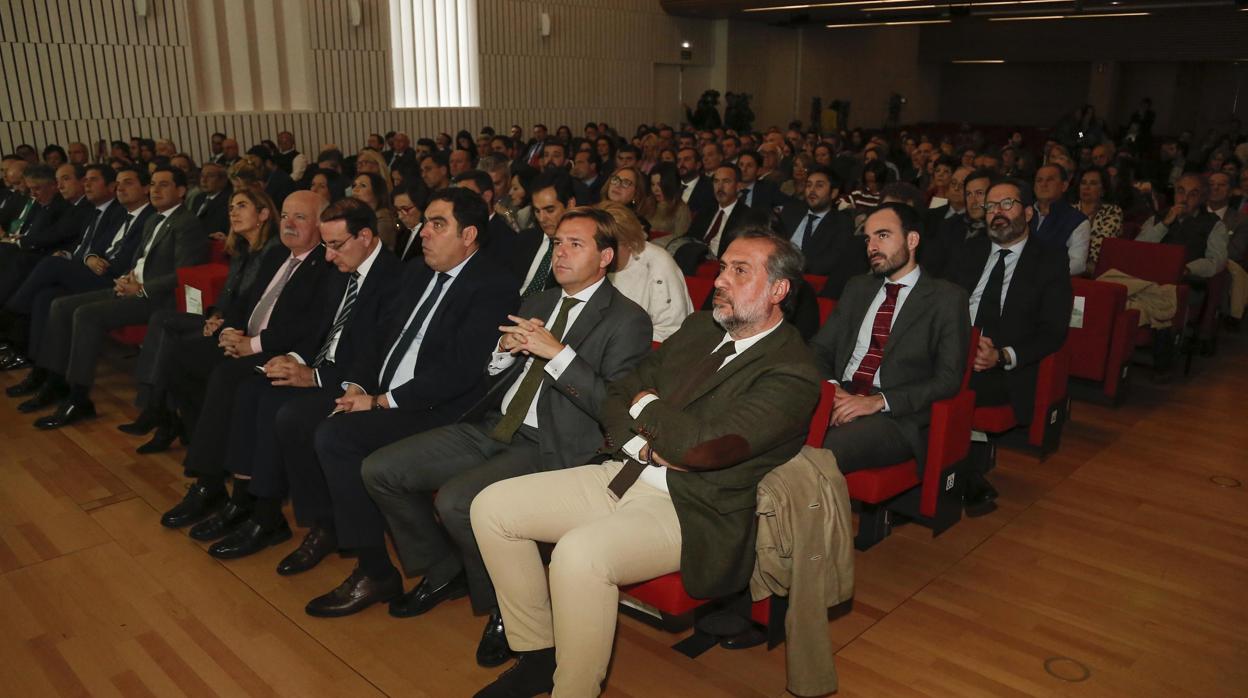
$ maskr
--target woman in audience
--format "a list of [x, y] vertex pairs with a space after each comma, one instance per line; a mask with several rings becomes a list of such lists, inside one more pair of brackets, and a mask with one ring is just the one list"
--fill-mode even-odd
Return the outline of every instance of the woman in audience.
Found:
[[[384, 177], [386, 181], [390, 181], [390, 169], [382, 155], [378, 152], [367, 148], [360, 151], [357, 157], [356, 166], [355, 170], [357, 174], [364, 173], [375, 173]], [[349, 196], [350, 191], [346, 192]]]
[[376, 212], [378, 229], [377, 233], [387, 248], [393, 250], [397, 236], [397, 217], [392, 207], [386, 180], [379, 174], [370, 172], [358, 174], [353, 182], [352, 197], [369, 205]]
[[517, 232], [526, 230], [534, 225], [534, 219], [529, 191], [529, 187], [538, 174], [537, 170], [528, 165], [521, 163], [513, 164], [509, 190], [502, 214], [510, 227]]
[[787, 196], [804, 196], [807, 176], [810, 168], [814, 163], [813, 157], [805, 152], [800, 152], [793, 158], [792, 171], [792, 177], [783, 183], [780, 188], [781, 192]]
[[683, 274], [671, 255], [665, 249], [647, 241], [641, 222], [631, 209], [619, 202], [604, 201], [595, 206], [611, 214], [621, 226], [616, 271], [609, 274], [612, 283], [622, 294], [642, 307], [651, 318], [653, 327], [652, 341], [663, 341], [677, 330], [693, 309]]
[[637, 215], [645, 232], [649, 233], [651, 225], [643, 211], [652, 211], [652, 204], [650, 200], [650, 188], [643, 183], [648, 181], [638, 166], [626, 166], [616, 170], [604, 181], [600, 191], [602, 201], [611, 201], [625, 205]]
[[638, 163], [640, 170], [643, 174], [648, 173], [658, 161], [658, 135], [652, 132], [642, 137], [641, 142], [642, 158], [640, 163]]
[[471, 153], [475, 153], [477, 149], [476, 144], [470, 132], [466, 130], [460, 130], [456, 135], [456, 144], [455, 148], [465, 150]]
[[821, 142], [814, 147], [813, 154], [815, 163], [825, 167], [831, 167], [834, 154], [834, 150], [832, 145], [826, 142]]
[[617, 144], [613, 138], [603, 135], [596, 138], [595, 145], [598, 154], [602, 162], [600, 173], [605, 176], [609, 174], [613, 169], [615, 165], [615, 159]]
[[889, 170], [882, 160], [876, 159], [868, 162], [864, 165], [859, 188], [850, 194], [850, 203], [858, 214], [866, 214], [873, 210], [879, 205], [881, 188], [890, 181]]
[[685, 235], [690, 225], [692, 217], [691, 211], [681, 197], [682, 187], [676, 167], [670, 163], [659, 163], [649, 175], [650, 187], [650, 205], [642, 213], [650, 222], [653, 230], [668, 233], [672, 240]]
[[342, 188], [338, 185], [337, 180], [332, 171], [318, 168], [312, 171], [309, 186], [309, 190], [317, 194], [323, 198], [327, 204], [334, 202], [341, 198], [341, 194]]
[[[147, 375], [139, 375], [137, 402], [142, 411], [137, 421], [117, 427], [123, 432], [140, 436], [157, 429], [152, 439], [137, 449], [139, 453], [158, 453], [169, 449], [175, 439], [184, 436], [181, 420], [176, 419], [168, 399], [170, 372], [175, 368], [171, 359], [185, 341], [218, 335], [227, 315], [237, 315], [238, 306], [252, 296], [264, 258], [272, 249], [281, 247], [276, 231], [279, 214], [272, 201], [265, 193], [243, 188], [232, 193], [228, 205], [230, 228], [225, 243], [230, 259], [227, 281], [215, 307], [206, 309], [203, 314], [177, 311], [171, 308], [156, 311], [149, 320], [147, 334], [142, 345], [139, 368], [148, 367]], [[273, 254], [285, 254], [284, 249]]]
[[957, 167], [957, 161], [947, 156], [938, 156], [932, 168], [931, 185], [926, 193], [926, 198], [929, 205], [934, 208], [948, 203], [948, 188], [952, 178], [952, 173]]
[[1106, 198], [1109, 191], [1109, 176], [1103, 168], [1092, 166], [1083, 171], [1077, 179], [1079, 196], [1077, 207], [1090, 220], [1091, 228], [1087, 265], [1088, 270], [1094, 270], [1102, 243], [1106, 238], [1122, 237], [1124, 214], [1122, 208], [1115, 204], [1107, 202]]

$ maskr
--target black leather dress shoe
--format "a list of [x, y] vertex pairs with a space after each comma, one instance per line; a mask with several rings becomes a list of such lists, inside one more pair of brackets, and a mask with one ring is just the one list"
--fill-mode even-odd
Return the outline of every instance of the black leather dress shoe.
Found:
[[740, 633], [734, 635], [721, 638], [719, 643], [720, 647], [730, 650], [748, 649], [763, 644], [767, 641], [767, 637], [766, 633], [752, 626]]
[[170, 528], [180, 528], [198, 521], [217, 509], [228, 500], [224, 489], [212, 490], [201, 484], [194, 484], [188, 490], [181, 502], [163, 514], [160, 521], [161, 525]]
[[45, 383], [46, 377], [41, 369], [36, 368], [29, 372], [27, 376], [20, 382], [5, 389], [6, 395], [12, 398], [24, 397], [36, 394]]
[[461, 572], [449, 581], [435, 588], [424, 579], [413, 589], [391, 603], [389, 609], [390, 615], [401, 618], [424, 614], [443, 601], [460, 598], [466, 595], [468, 591], [465, 575]]
[[15, 353], [8, 356], [0, 365], [0, 370], [18, 370], [31, 367], [32, 363], [27, 357], [21, 354]]
[[298, 548], [281, 560], [276, 570], [279, 575], [288, 576], [304, 572], [311, 569], [321, 562], [325, 557], [337, 549], [336, 537], [332, 531], [319, 527], [313, 527], [305, 537]]
[[473, 698], [529, 698], [553, 692], [553, 676], [556, 666], [554, 647], [536, 651], [520, 653], [516, 663], [493, 682], [475, 694]]
[[250, 519], [210, 547], [208, 551], [211, 556], [220, 559], [235, 559], [249, 556], [266, 548], [289, 540], [292, 536], [291, 528], [283, 518], [277, 528], [266, 528]]
[[402, 577], [397, 572], [381, 579], [370, 577], [357, 567], [344, 582], [332, 591], [310, 601], [305, 608], [306, 614], [317, 617], [339, 617], [354, 614], [376, 603], [388, 601], [402, 594]]
[[67, 400], [61, 403], [53, 414], [38, 419], [33, 423], [36, 428], [47, 430], [64, 427], [96, 416], [96, 411], [93, 403], [89, 400], [77, 402]]
[[67, 396], [67, 390], [57, 388], [45, 382], [32, 397], [18, 405], [18, 411], [24, 413], [30, 413], [56, 406]]
[[244, 523], [250, 518], [252, 510], [251, 506], [241, 506], [233, 501], [229, 501], [205, 519], [191, 527], [189, 535], [192, 539], [202, 541], [213, 541], [225, 536]]
[[998, 496], [998, 492], [981, 473], [972, 473], [967, 476], [966, 487], [963, 497], [964, 511], [968, 517], [977, 517], [986, 515], [996, 510], [997, 506], [995, 502]]
[[499, 610], [495, 609], [490, 614], [476, 652], [476, 660], [479, 666], [490, 668], [499, 666], [514, 656], [506, 637], [503, 621]]
[[162, 414], [152, 410], [144, 409], [134, 421], [129, 423], [118, 425], [118, 430], [131, 435], [140, 436], [145, 435], [160, 426], [165, 421]]
[[181, 427], [173, 424], [163, 424], [157, 428], [156, 432], [150, 440], [136, 448], [136, 452], [145, 455], [159, 453], [169, 450], [173, 444], [173, 442], [181, 437]]

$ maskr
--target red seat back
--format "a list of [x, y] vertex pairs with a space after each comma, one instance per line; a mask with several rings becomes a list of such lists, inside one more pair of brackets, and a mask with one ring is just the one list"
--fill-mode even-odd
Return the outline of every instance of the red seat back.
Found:
[[1127, 295], [1125, 286], [1075, 277], [1071, 279], [1076, 306], [1082, 303], [1082, 327], [1069, 327], [1067, 342], [1072, 355], [1080, 358], [1071, 367], [1071, 374], [1077, 377], [1099, 382], [1104, 380], [1110, 370], [1108, 361], [1110, 354], [1114, 331], [1120, 315], [1125, 312]]
[[714, 279], [697, 276], [692, 277], [685, 277], [686, 284], [691, 298], [693, 308], [698, 309], [703, 308], [707, 300], [711, 295], [714, 289]]
[[1041, 361], [1038, 371], [1035, 403], [1028, 441], [1031, 445], [1039, 447], [1044, 441], [1047, 419], [1051, 407], [1065, 400], [1067, 395], [1070, 361], [1070, 343], [1068, 339], [1058, 351], [1046, 357]]
[[1111, 269], [1116, 269], [1132, 276], [1162, 284], [1178, 284], [1182, 278], [1185, 270], [1185, 249], [1179, 245], [1152, 243], [1120, 238], [1108, 238], [1103, 241], [1096, 267], [1095, 276], [1099, 276]]
[[225, 288], [229, 270], [228, 265], [216, 263], [177, 268], [178, 283], [175, 290], [177, 307], [181, 312], [186, 312], [186, 304], [185, 293], [186, 287], [190, 286], [199, 290], [201, 294], [202, 306], [205, 310], [209, 307], [214, 305]]
[[810, 424], [806, 445], [822, 449], [825, 436], [829, 427], [837, 386], [825, 380], [821, 384], [821, 394]]
[[210, 263], [223, 264], [228, 264], [229, 256], [226, 251], [224, 240], [210, 239], [210, 252], [209, 259]]
[[708, 260], [701, 263], [696, 270], [694, 276], [701, 278], [714, 279], [718, 276], [720, 268], [720, 262], [717, 260]]
[[804, 278], [811, 286], [814, 290], [816, 294], [820, 293], [827, 284], [828, 279], [827, 275], [805, 274]]
[[821, 325], [827, 322], [828, 319], [834, 310], [837, 304], [837, 300], [823, 297], [818, 297], [817, 300]]
[[964, 388], [956, 396], [933, 403], [929, 428], [929, 434], [920, 502], [920, 513], [928, 517], [934, 517], [943, 482], [942, 471], [964, 459], [969, 454], [971, 429], [975, 407], [975, 392]]

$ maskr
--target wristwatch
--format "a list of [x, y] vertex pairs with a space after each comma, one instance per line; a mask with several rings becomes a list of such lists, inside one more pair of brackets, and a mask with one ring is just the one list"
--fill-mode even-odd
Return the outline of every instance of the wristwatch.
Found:
[[995, 365], [999, 368], [1004, 369], [1008, 366], [1008, 356], [1004, 350], [1005, 349], [998, 349], [998, 359]]
[[370, 409], [373, 410], [383, 409], [379, 402], [380, 395], [372, 396], [371, 405]]

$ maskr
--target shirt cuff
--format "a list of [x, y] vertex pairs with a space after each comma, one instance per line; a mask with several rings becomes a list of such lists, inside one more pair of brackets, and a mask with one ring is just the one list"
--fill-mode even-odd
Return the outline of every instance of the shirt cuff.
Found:
[[262, 352], [262, 344], [261, 339], [259, 335], [251, 337], [249, 342], [250, 346], [252, 352], [257, 354]]
[[392, 392], [389, 391], [384, 394], [389, 409], [397, 409], [398, 407], [397, 403]]
[[515, 356], [508, 352], [503, 352], [495, 351], [492, 355], [490, 363], [488, 367], [488, 373], [492, 376], [497, 375], [511, 366], [515, 360]]
[[362, 393], [368, 392], [364, 390], [363, 387], [358, 384], [348, 381], [344, 381], [340, 384], [340, 388], [345, 391], [351, 386], [353, 386], [360, 389]]
[[319, 369], [314, 369], [314, 379], [317, 387], [323, 387], [319, 373]]
[[643, 397], [630, 407], [629, 411], [630, 415], [635, 419], [639, 418], [640, 415], [649, 404], [659, 399], [659, 396], [655, 394], [650, 394]]
[[646, 440], [640, 436], [635, 436], [623, 446], [623, 451], [630, 457], [641, 463], [640, 453], [641, 449], [647, 444]]
[[286, 355], [292, 358], [300, 365], [307, 365], [307, 363], [298, 353], [294, 352], [288, 352]]
[[1006, 347], [1002, 349], [1002, 351], [1006, 358], [1005, 370], [1013, 370], [1017, 365], [1017, 360], [1014, 351], [1011, 347]]
[[878, 393], [881, 398], [882, 398], [884, 405], [881, 411], [883, 413], [887, 413], [891, 411], [888, 401], [886, 397], [883, 393]]
[[576, 357], [576, 351], [569, 346], [565, 346], [563, 349], [545, 364], [545, 370], [553, 379], [558, 380], [561, 375]]

